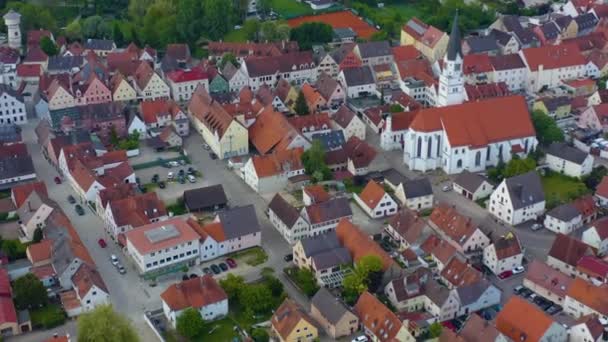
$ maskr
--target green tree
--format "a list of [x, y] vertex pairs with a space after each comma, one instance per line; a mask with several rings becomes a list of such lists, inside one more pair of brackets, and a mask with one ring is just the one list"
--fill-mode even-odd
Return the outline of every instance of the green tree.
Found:
[[263, 275], [263, 277], [266, 282], [268, 287], [272, 293], [273, 297], [277, 298], [281, 297], [284, 293], [284, 287], [281, 281], [277, 278], [271, 275]]
[[146, 14], [147, 10], [156, 0], [129, 0], [128, 13], [129, 17], [136, 23], [140, 23]]
[[306, 99], [303, 93], [304, 92], [300, 90], [297, 97], [295, 104], [295, 110], [296, 114], [301, 115], [307, 115], [311, 112], [310, 111], [307, 104]]
[[344, 290], [343, 293], [344, 299], [349, 303], [354, 303], [360, 294], [368, 290], [374, 293], [380, 285], [383, 271], [382, 266], [382, 260], [377, 255], [366, 255], [356, 262], [352, 272], [344, 278], [343, 285]]
[[204, 18], [203, 1], [197, 0], [184, 0], [176, 2], [176, 11], [177, 15], [176, 22], [176, 29], [178, 34], [182, 40], [189, 43], [191, 47], [194, 47], [194, 43], [200, 38], [204, 30], [204, 21], [200, 18]]
[[100, 305], [94, 309], [79, 316], [77, 334], [79, 342], [138, 342], [139, 338], [129, 319], [122, 315], [114, 311], [110, 305]]
[[33, 243], [37, 243], [41, 241], [43, 238], [43, 234], [42, 229], [38, 227], [34, 230], [33, 239]]
[[244, 278], [240, 276], [236, 276], [232, 274], [228, 274], [228, 276], [220, 281], [220, 285], [224, 290], [228, 296], [230, 301], [238, 299], [239, 294], [246, 285]]
[[48, 302], [48, 297], [46, 289], [40, 280], [34, 275], [29, 273], [24, 276], [16, 279], [12, 285], [14, 297], [16, 307], [20, 310], [38, 308], [47, 304]]
[[251, 331], [251, 338], [256, 342], [268, 342], [270, 338], [269, 334], [268, 333], [265, 329], [261, 328], [256, 328]]
[[312, 297], [319, 289], [314, 274], [310, 270], [305, 268], [301, 269], [298, 268], [294, 270], [295, 274], [294, 275], [294, 279], [300, 288], [308, 297]]
[[56, 45], [49, 37], [45, 36], [43, 37], [42, 37], [39, 43], [40, 48], [49, 56], [53, 56], [57, 55], [58, 51], [58, 47]]
[[8, 256], [9, 260], [15, 260], [27, 257], [26, 256], [26, 246], [18, 240], [2, 240], [2, 245], [1, 249], [4, 254]]
[[176, 329], [179, 334], [184, 337], [190, 340], [193, 340], [201, 333], [204, 322], [199, 311], [193, 308], [187, 308], [177, 317], [176, 322]]
[[259, 14], [263, 17], [269, 15], [271, 10], [272, 4], [272, 0], [258, 0], [256, 3], [256, 7], [258, 14]]
[[442, 331], [442, 325], [438, 322], [433, 322], [429, 327], [429, 337], [432, 338], [436, 338], [440, 336]]
[[529, 157], [524, 159], [519, 158], [515, 155], [513, 159], [512, 159], [507, 163], [503, 173], [503, 176], [508, 178], [535, 170], [537, 165], [535, 160]]
[[585, 183], [586, 187], [594, 191], [605, 176], [608, 175], [608, 170], [605, 166], [601, 165], [594, 168], [593, 169], [591, 173], [583, 178], [583, 182]]
[[83, 20], [82, 25], [82, 32], [85, 38], [94, 38], [105, 39], [110, 38], [112, 33], [112, 29], [109, 24], [107, 20], [104, 20], [100, 15], [95, 15], [87, 18]]
[[239, 302], [245, 309], [250, 311], [255, 314], [262, 314], [270, 312], [274, 305], [275, 301], [273, 295], [271, 291], [268, 287], [263, 284], [249, 284], [242, 289], [238, 296]]
[[284, 24], [277, 24], [277, 22], [271, 21], [266, 21], [261, 24], [260, 29], [259, 35], [263, 40], [272, 41], [276, 41], [287, 40], [290, 36], [290, 29], [288, 25]]
[[253, 20], [248, 20], [243, 23], [242, 29], [244, 32], [247, 39], [250, 40], [257, 41], [259, 38], [259, 36], [261, 25], [260, 21], [256, 19], [251, 19]]
[[[53, 32], [57, 30], [57, 25], [54, 14], [53, 16], [49, 9], [41, 5], [37, 5], [23, 1], [14, 1], [7, 4], [6, 8], [11, 8], [20, 13], [21, 17], [21, 26], [22, 32], [38, 29], [44, 29]], [[23, 34], [23, 38], [27, 35]]]
[[234, 18], [234, 10], [232, 1], [218, 0], [206, 0], [204, 3], [204, 8], [206, 32], [209, 38], [215, 40], [219, 40], [232, 29], [235, 21]]
[[176, 39], [178, 35], [176, 22], [175, 7], [173, 3], [164, 1], [158, 1], [149, 7], [143, 19], [143, 23], [140, 28], [138, 34], [143, 41], [155, 48], [164, 48], [167, 44], [176, 42]]
[[115, 43], [117, 46], [121, 46], [125, 45], [126, 42], [119, 22], [114, 22], [112, 29], [112, 38]]
[[560, 142], [564, 141], [564, 137], [563, 132], [557, 125], [554, 119], [553, 119], [541, 111], [533, 111], [531, 116], [534, 127], [536, 131], [539, 142], [543, 145], [547, 146], [553, 142]]
[[314, 44], [324, 44], [333, 41], [333, 28], [328, 24], [317, 22], [311, 22], [309, 23], [305, 23], [296, 28], [293, 28], [290, 32], [290, 40], [297, 41], [301, 50], [310, 50]]
[[64, 32], [66, 36], [69, 40], [77, 40], [82, 38], [82, 29], [81, 24], [79, 19], [75, 19], [69, 24], [65, 27]]
[[313, 177], [313, 181], [317, 182], [331, 179], [331, 171], [327, 165], [325, 161], [325, 152], [319, 140], [313, 140], [311, 148], [310, 148], [302, 154], [301, 160], [305, 168], [305, 173]]
[[391, 104], [389, 108], [389, 112], [394, 113], [402, 112], [403, 111], [403, 107], [400, 104], [396, 103], [395, 104]]
[[219, 64], [220, 70], [223, 70], [224, 66], [229, 62], [238, 68], [239, 66], [238, 62], [235, 56], [235, 55], [230, 52], [228, 52], [223, 55], [221, 60]]

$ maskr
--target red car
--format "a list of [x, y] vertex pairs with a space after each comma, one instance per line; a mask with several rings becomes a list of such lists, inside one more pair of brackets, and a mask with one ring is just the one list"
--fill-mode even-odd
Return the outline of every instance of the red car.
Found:
[[237, 266], [237, 264], [235, 260], [231, 258], [228, 258], [225, 260], [229, 267], [232, 268], [236, 268]]
[[55, 183], [57, 184], [61, 184], [61, 180], [60, 177], [56, 176], [54, 179]]
[[107, 245], [104, 239], [102, 238], [101, 237], [98, 241], [98, 243], [101, 248], [105, 248]]
[[513, 272], [510, 270], [503, 272], [499, 274], [498, 273], [498, 278], [503, 279], [505, 279], [513, 275]]

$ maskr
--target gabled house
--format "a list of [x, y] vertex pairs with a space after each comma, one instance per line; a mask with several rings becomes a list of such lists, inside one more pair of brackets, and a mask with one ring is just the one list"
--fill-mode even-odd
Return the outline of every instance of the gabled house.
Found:
[[397, 214], [390, 219], [384, 230], [392, 239], [399, 243], [399, 248], [403, 250], [421, 243], [419, 241], [422, 236], [424, 229], [427, 225], [426, 221], [422, 218], [414, 211], [406, 207], [402, 207], [397, 213]]
[[336, 234], [341, 245], [347, 249], [348, 249], [351, 255], [353, 262], [357, 262], [363, 257], [369, 255], [376, 255], [381, 259], [382, 263], [383, 271], [390, 273], [393, 275], [399, 271], [400, 269], [392, 258], [376, 243], [363, 231], [357, 226], [347, 219], [342, 219], [336, 228]]
[[103, 218], [107, 232], [113, 239], [117, 240], [119, 235], [136, 228], [142, 226], [152, 223], [165, 220], [169, 218], [167, 211], [163, 202], [160, 200], [155, 192], [152, 192], [143, 194], [131, 196], [111, 201], [107, 201]]
[[134, 80], [134, 87], [140, 99], [145, 100], [166, 99], [170, 97], [170, 88], [154, 70], [148, 62], [140, 62], [133, 76]]
[[590, 227], [583, 232], [582, 237], [582, 241], [586, 244], [592, 247], [597, 249], [599, 254], [604, 255], [608, 252], [608, 219], [602, 218], [592, 223]]
[[268, 217], [271, 223], [281, 234], [289, 244], [293, 244], [302, 239], [310, 236], [310, 225], [295, 207], [294, 207], [283, 198], [280, 194], [276, 194], [272, 199], [267, 209]]
[[432, 62], [442, 59], [446, 51], [449, 39], [448, 35], [435, 27], [427, 24], [415, 17], [407, 22], [401, 29], [401, 45], [414, 45], [426, 58]]
[[496, 188], [490, 197], [489, 212], [500, 220], [512, 225], [516, 225], [526, 221], [535, 219], [544, 213], [545, 207], [545, 197], [540, 178], [536, 171], [530, 171], [530, 172], [516, 176], [504, 179]]
[[570, 203], [566, 203], [558, 206], [547, 212], [543, 223], [545, 228], [556, 233], [569, 234], [583, 226], [582, 215], [574, 205]]
[[595, 314], [605, 320], [608, 316], [608, 285], [604, 284], [597, 286], [580, 278], [576, 278], [571, 284], [568, 289], [564, 303], [564, 311], [577, 319], [590, 314]]
[[480, 272], [469, 264], [469, 262], [458, 256], [451, 259], [439, 273], [440, 278], [448, 288], [453, 289], [466, 285], [470, 285], [482, 280], [483, 276]]
[[79, 304], [66, 308], [66, 311], [69, 317], [73, 317], [94, 309], [100, 305], [105, 305], [109, 304], [109, 292], [99, 272], [93, 267], [85, 263], [78, 267], [77, 271], [72, 275], [71, 280], [73, 290], [61, 295], [62, 299], [72, 297], [74, 302]]
[[310, 225], [309, 234], [311, 236], [322, 234], [335, 229], [339, 222], [344, 219], [351, 220], [353, 216], [348, 199], [344, 197], [336, 197], [324, 202], [314, 203], [301, 209], [300, 215], [303, 216]]
[[594, 256], [597, 254], [597, 250], [593, 247], [588, 245], [582, 241], [570, 236], [559, 233], [556, 237], [547, 256], [547, 264], [553, 268], [562, 272], [570, 276], [575, 276], [577, 273], [576, 267], [581, 258], [585, 256]]
[[193, 189], [183, 191], [183, 199], [186, 209], [190, 212], [215, 211], [226, 208], [228, 204], [228, 200], [221, 184], [214, 185]]
[[371, 336], [374, 341], [389, 341], [394, 340], [408, 342], [416, 341], [410, 333], [406, 325], [387, 307], [369, 292], [366, 291], [361, 294], [354, 307], [354, 311], [359, 318], [361, 324], [366, 335]]
[[276, 56], [247, 59], [242, 63], [240, 67], [243, 72], [248, 78], [248, 85], [255, 91], [264, 84], [273, 88], [280, 79], [284, 79], [297, 85], [301, 85], [305, 82], [312, 83], [316, 82], [317, 72], [317, 68], [311, 51], [305, 51], [303, 52], [295, 52]]
[[576, 148], [563, 143], [552, 143], [546, 151], [546, 163], [550, 169], [556, 172], [562, 173], [570, 177], [580, 178], [591, 173], [594, 162], [594, 157]]
[[58, 205], [47, 196], [36, 191], [31, 191], [22, 204], [17, 210], [17, 214], [19, 218], [19, 226], [20, 240], [25, 241], [29, 241], [33, 240], [36, 229], [44, 229], [47, 223], [47, 220], [54, 210], [58, 210]]
[[252, 156], [247, 162], [242, 170], [243, 178], [248, 185], [258, 193], [277, 192], [285, 187], [288, 183], [290, 178], [304, 175], [304, 167], [301, 161], [301, 156], [304, 152], [302, 148], [290, 149], [292, 150], [278, 151], [268, 155], [258, 156]]
[[573, 280], [571, 277], [553, 268], [544, 262], [537, 260], [533, 260], [528, 266], [528, 271], [527, 271], [523, 281], [523, 285], [535, 293], [556, 303], [563, 306], [564, 301], [569, 287]]
[[571, 340], [582, 341], [601, 341], [604, 337], [605, 331], [602, 323], [597, 315], [591, 314], [582, 317], [576, 321], [575, 325], [571, 326], [569, 332]]
[[369, 66], [361, 66], [359, 67], [355, 67], [344, 69], [343, 68], [338, 77], [339, 81], [346, 89], [346, 94], [348, 98], [357, 98], [376, 95], [378, 92], [372, 70]]
[[280, 342], [305, 341], [311, 341], [318, 338], [318, 330], [314, 321], [304, 309], [299, 306], [296, 302], [287, 297], [274, 313], [271, 319], [271, 333], [273, 337]]
[[196, 88], [200, 86], [207, 91], [209, 90], [209, 76], [201, 66], [197, 66], [190, 69], [180, 69], [169, 72], [164, 75], [170, 88], [173, 100], [180, 102], [185, 102], [189, 101]]
[[198, 311], [204, 321], [209, 321], [220, 318], [228, 314], [228, 296], [222, 288], [211, 275], [205, 275], [193, 278], [171, 285], [160, 295], [164, 314], [172, 326], [175, 327], [178, 318], [185, 309], [192, 308]]
[[431, 184], [428, 178], [424, 177], [418, 179], [406, 180], [400, 183], [395, 190], [395, 195], [402, 205], [406, 206], [410, 209], [420, 211], [432, 208], [433, 204], [433, 192]]
[[143, 101], [140, 103], [140, 107], [143, 119], [146, 125], [146, 130], [151, 137], [158, 136], [166, 126], [172, 126], [180, 136], [187, 136], [189, 133], [189, 121], [187, 115], [184, 113], [176, 102], [172, 100], [158, 99], [159, 100]]
[[109, 86], [112, 96], [112, 100], [115, 101], [134, 102], [137, 98], [137, 93], [127, 78], [123, 76], [120, 72], [116, 72], [112, 77], [109, 82]]
[[319, 324], [332, 339], [337, 339], [344, 336], [349, 336], [359, 329], [359, 319], [348, 307], [337, 298], [332, 295], [326, 288], [320, 288], [318, 292], [312, 297], [311, 302], [310, 316]]
[[507, 302], [499, 313], [496, 319], [496, 326], [499, 331], [510, 339], [515, 340], [543, 341], [544, 342], [552, 341], [557, 342], [564, 342], [568, 341], [568, 335], [565, 328], [551, 317], [533, 304], [518, 296], [512, 296]]
[[454, 207], [443, 204], [439, 204], [433, 210], [429, 218], [429, 224], [438, 234], [444, 238], [455, 248], [462, 253], [469, 253], [482, 250], [491, 243], [489, 239], [472, 221], [471, 218], [460, 214]]
[[345, 91], [340, 83], [335, 79], [338, 73], [337, 71], [335, 76], [330, 76], [325, 73], [321, 73], [318, 78], [315, 85], [316, 89], [321, 96], [324, 100], [328, 107], [334, 109], [338, 106], [343, 104], [346, 99], [346, 95]]
[[426, 255], [425, 259], [431, 268], [436, 268], [440, 272], [444, 269], [447, 264], [457, 255], [457, 250], [449, 243], [445, 240], [437, 236], [438, 235], [430, 234], [424, 241], [421, 245], [420, 248]]
[[587, 129], [600, 130], [603, 132], [608, 132], [608, 103], [602, 103], [597, 105], [593, 105], [584, 110], [580, 115], [577, 123], [580, 128]]
[[510, 232], [505, 235], [500, 237], [491, 244], [484, 248], [483, 259], [483, 264], [489, 268], [493, 273], [497, 275], [506, 271], [510, 271], [517, 267], [521, 266], [523, 261], [524, 251], [517, 237], [513, 232]]
[[371, 41], [369, 42], [358, 43], [353, 50], [355, 53], [361, 60], [363, 64], [372, 67], [381, 64], [390, 64], [394, 62], [392, 51], [390, 45], [388, 41]]
[[493, 192], [494, 186], [490, 183], [488, 179], [481, 175], [464, 171], [455, 178], [453, 184], [453, 189], [456, 193], [461, 194], [468, 199], [474, 201], [488, 197]]
[[459, 303], [458, 315], [465, 315], [499, 304], [501, 301], [501, 290], [486, 279], [481, 280], [471, 284], [460, 286], [454, 290], [458, 298], [457, 302]]
[[580, 51], [577, 45], [561, 44], [559, 45], [547, 45], [540, 47], [527, 48], [520, 51], [520, 55], [524, 61], [527, 67], [527, 77], [526, 88], [528, 92], [537, 92], [543, 88], [547, 88], [551, 89], [560, 86], [564, 80], [570, 80], [584, 77], [586, 72], [586, 67], [587, 61]]
[[349, 140], [353, 136], [361, 140], [365, 140], [365, 134], [366, 130], [365, 123], [352, 111], [345, 105], [341, 105], [339, 109], [333, 114], [332, 119], [332, 128], [341, 130], [343, 132], [345, 140]]
[[244, 87], [248, 85], [248, 78], [244, 71], [240, 68], [235, 67], [231, 62], [227, 62], [223, 69], [221, 73], [224, 78], [228, 83], [230, 92], [239, 92]]
[[393, 214], [397, 213], [398, 205], [396, 201], [385, 191], [383, 187], [371, 179], [360, 194], [355, 194], [354, 196], [355, 200], [365, 213], [372, 218], [380, 218], [393, 215]]

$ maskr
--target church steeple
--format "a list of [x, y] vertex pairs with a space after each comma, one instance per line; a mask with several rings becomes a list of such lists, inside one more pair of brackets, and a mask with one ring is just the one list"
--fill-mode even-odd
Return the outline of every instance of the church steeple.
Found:
[[447, 50], [447, 59], [452, 61], [455, 60], [457, 55], [462, 58], [461, 43], [461, 35], [458, 23], [458, 12], [456, 12], [452, 25], [451, 33], [449, 39]]

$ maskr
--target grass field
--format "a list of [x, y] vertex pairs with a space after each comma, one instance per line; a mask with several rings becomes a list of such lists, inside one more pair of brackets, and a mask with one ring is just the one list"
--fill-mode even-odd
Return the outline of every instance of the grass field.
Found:
[[303, 2], [298, 2], [294, 0], [272, 0], [272, 6], [273, 10], [282, 17], [292, 17], [313, 14], [312, 8], [307, 4]]
[[233, 30], [224, 36], [224, 41], [229, 42], [246, 42], [247, 40], [246, 32], [242, 29], [237, 29], [239, 30]]
[[590, 192], [582, 181], [556, 173], [549, 173], [541, 178], [543, 189], [545, 193], [545, 197], [547, 202], [547, 208], [550, 209], [560, 204], [568, 202], [584, 194]]

